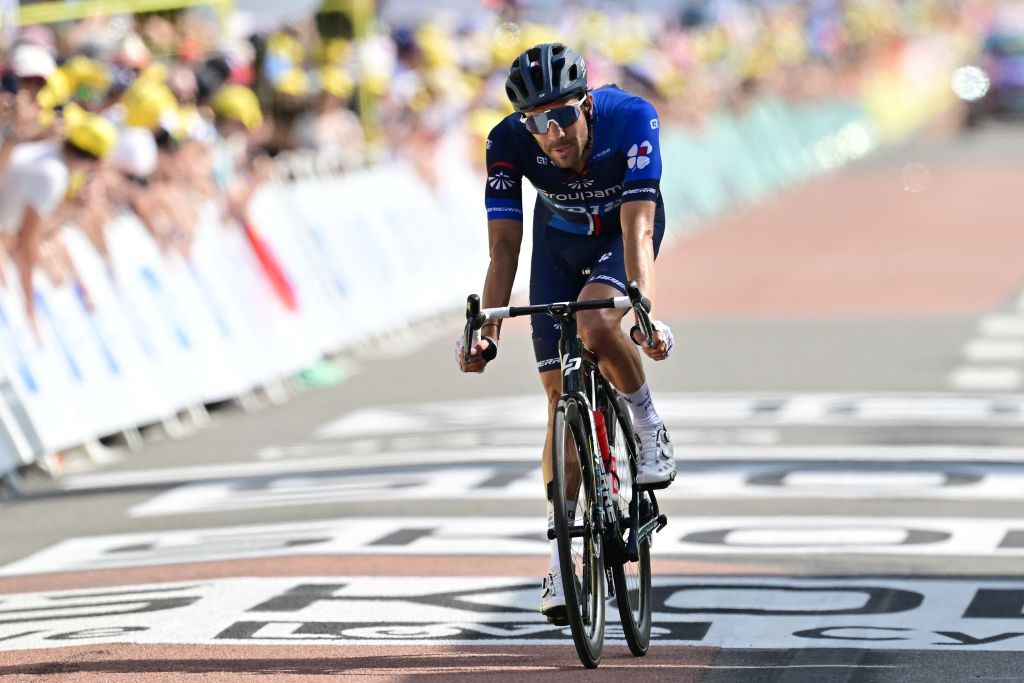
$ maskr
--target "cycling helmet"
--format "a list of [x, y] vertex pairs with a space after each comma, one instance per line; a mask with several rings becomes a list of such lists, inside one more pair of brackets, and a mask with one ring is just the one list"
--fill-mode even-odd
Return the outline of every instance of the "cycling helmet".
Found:
[[506, 83], [506, 93], [514, 107], [519, 113], [525, 113], [543, 104], [563, 99], [574, 94], [584, 94], [587, 90], [587, 69], [585, 61], [580, 54], [560, 43], [547, 43], [534, 46], [523, 53], [512, 63]]

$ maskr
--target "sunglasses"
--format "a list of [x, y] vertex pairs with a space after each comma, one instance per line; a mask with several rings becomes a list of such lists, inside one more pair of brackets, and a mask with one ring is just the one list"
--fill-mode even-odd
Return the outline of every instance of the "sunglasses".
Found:
[[579, 101], [540, 112], [529, 116], [524, 115], [519, 118], [529, 132], [539, 135], [546, 134], [552, 122], [557, 123], [563, 130], [577, 121], [581, 113], [581, 109], [586, 98], [582, 97]]

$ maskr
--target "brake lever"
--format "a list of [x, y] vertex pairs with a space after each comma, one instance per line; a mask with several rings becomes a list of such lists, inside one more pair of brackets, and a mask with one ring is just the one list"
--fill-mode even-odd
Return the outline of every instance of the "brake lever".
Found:
[[480, 331], [483, 325], [484, 317], [481, 313], [480, 300], [479, 295], [472, 294], [467, 297], [466, 314], [467, 320], [464, 331], [464, 346], [463, 350], [464, 360], [464, 364], [468, 365], [470, 361], [470, 351], [481, 338]]
[[631, 280], [627, 285], [627, 292], [636, 315], [638, 324], [633, 326], [630, 331], [630, 337], [633, 342], [639, 346], [642, 343], [636, 341], [634, 333], [638, 329], [644, 337], [646, 346], [651, 349], [654, 345], [654, 330], [649, 315], [651, 308], [650, 300], [641, 293], [638, 285], [635, 280]]

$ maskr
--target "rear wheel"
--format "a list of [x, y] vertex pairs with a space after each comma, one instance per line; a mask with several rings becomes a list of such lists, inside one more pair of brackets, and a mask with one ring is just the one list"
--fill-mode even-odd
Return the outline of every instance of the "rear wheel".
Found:
[[561, 403], [554, 416], [552, 445], [554, 522], [566, 608], [566, 616], [580, 660], [588, 668], [595, 668], [602, 658], [605, 620], [605, 578], [602, 540], [597, 527], [592, 461], [582, 421], [585, 414], [574, 400]]
[[[634, 656], [642, 656], [646, 654], [649, 644], [652, 620], [652, 599], [649, 538], [638, 544], [634, 543], [636, 560], [613, 566], [612, 573], [618, 609], [624, 635], [630, 650]], [[637, 456], [632, 426], [626, 406], [620, 397], [609, 397], [615, 404], [614, 410], [610, 410], [606, 423], [609, 427], [609, 439], [616, 457], [618, 480], [618, 506], [622, 515], [631, 519], [639, 519], [641, 525], [651, 514], [651, 507], [646, 493], [634, 490]], [[630, 540], [631, 530], [625, 529], [621, 533], [625, 540]]]
[[613, 577], [619, 614], [625, 638], [632, 654], [639, 657], [646, 654], [649, 646], [652, 618], [652, 599], [649, 537], [637, 545], [637, 562], [628, 561], [613, 568]]

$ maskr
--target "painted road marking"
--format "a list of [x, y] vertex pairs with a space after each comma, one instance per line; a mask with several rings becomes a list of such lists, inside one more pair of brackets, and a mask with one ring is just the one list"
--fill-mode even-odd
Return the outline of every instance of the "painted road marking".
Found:
[[947, 385], [956, 390], [965, 391], [1008, 391], [1019, 389], [1024, 383], [1024, 370], [1020, 366], [1020, 361], [1024, 359], [1024, 317], [1017, 312], [988, 315], [979, 320], [977, 337], [969, 341], [964, 350], [965, 364], [954, 369], [947, 378]]
[[979, 331], [983, 336], [996, 337], [1024, 337], [1024, 315], [1014, 314], [995, 314], [983, 317], [979, 324]]
[[1010, 339], [989, 339], [981, 338], [970, 341], [965, 347], [964, 354], [967, 359], [976, 362], [1007, 361], [1015, 361], [1024, 360], [1024, 340]]
[[994, 367], [967, 366], [958, 368], [951, 373], [947, 383], [954, 388], [965, 390], [1011, 390], [1020, 387], [1024, 378], [1024, 371], [1018, 368], [1010, 367]]
[[[661, 393], [656, 398], [659, 413], [671, 428], [700, 424], [722, 424], [741, 423], [745, 426], [895, 424], [1018, 425], [1024, 422], [1024, 396], [1011, 395], [917, 394], [763, 394], [753, 395]], [[393, 434], [465, 430], [544, 428], [547, 419], [543, 401], [532, 395], [368, 408], [351, 412], [321, 426], [315, 433], [320, 439], [353, 439]]]
[[[346, 456], [309, 458], [268, 462], [245, 462], [120, 472], [95, 473], [69, 476], [62, 480], [62, 489], [74, 491], [119, 487], [142, 486], [298, 473], [339, 471], [354, 472], [376, 469], [455, 463], [519, 462], [536, 463], [539, 456], [534, 448], [492, 448], [459, 450], [446, 449], [397, 453], [379, 453], [371, 459]], [[677, 458], [680, 462], [773, 461], [803, 461], [848, 462], [852, 461], [899, 462], [1024, 463], [1024, 448], [975, 446], [785, 446], [704, 445], [695, 447], [678, 445], [677, 432], [672, 433]]]
[[[541, 505], [535, 517], [396, 518], [341, 519], [298, 523], [242, 526], [196, 530], [159, 531], [68, 539], [0, 569], [0, 575], [6, 576], [235, 559], [321, 555], [414, 555], [547, 556], [550, 552]], [[1024, 557], [1024, 522], [990, 518], [899, 518], [762, 516], [697, 518], [671, 515], [669, 524], [656, 538], [654, 547], [659, 558], [719, 555], [770, 556], [812, 554], [854, 554], [910, 556]]]
[[[539, 457], [537, 448], [503, 448], [493, 447], [488, 449], [412, 451], [378, 454], [372, 458], [347, 456], [307, 458], [300, 461], [260, 462], [247, 461], [243, 462], [160, 469], [76, 475], [65, 478], [61, 488], [71, 491], [101, 488], [172, 484], [184, 481], [211, 480], [230, 478], [268, 476], [293, 473], [327, 471], [347, 471], [422, 465], [426, 463], [495, 462], [536, 462]], [[1020, 456], [1024, 461], [1024, 448]]]
[[[678, 472], [676, 483], [658, 495], [661, 500], [725, 499], [810, 499], [1019, 500], [1024, 489], [1024, 464], [989, 464], [818, 461], [786, 462], [776, 460], [745, 463], [692, 461], [677, 452]], [[509, 462], [500, 464], [422, 465], [393, 470], [362, 473], [350, 471], [303, 472], [269, 476], [210, 480], [182, 485], [165, 491], [129, 510], [132, 518], [386, 500], [405, 501], [430, 500], [463, 501], [500, 500], [538, 501], [543, 490], [541, 468], [531, 462]]]
[[[259, 450], [256, 457], [261, 460], [296, 459], [335, 455], [355, 455], [374, 456], [374, 462], [379, 454], [412, 451], [451, 451], [455, 449], [474, 449], [487, 459], [491, 459], [489, 451], [496, 448], [500, 450], [512, 447], [528, 447], [537, 455], [544, 444], [544, 425], [535, 425], [517, 429], [480, 429], [443, 431], [389, 436], [358, 437], [353, 439], [323, 440], [272, 445]], [[779, 430], [768, 428], [723, 427], [719, 428], [672, 428], [672, 440], [675, 445], [696, 444], [775, 445], [782, 439]]]
[[[539, 589], [534, 578], [372, 578], [304, 577], [296, 578], [234, 578], [188, 583], [5, 595], [0, 606], [0, 651], [111, 643], [336, 645], [341, 644], [431, 644], [496, 645], [567, 644], [567, 629], [549, 626], [537, 611]], [[1011, 651], [1024, 651], [1024, 635], [1017, 624], [1024, 609], [1024, 580], [866, 578], [698, 577], [656, 577], [654, 581], [652, 645], [699, 645], [733, 649], [785, 649], [828, 648]], [[615, 640], [622, 635], [610, 617], [609, 636]]]

